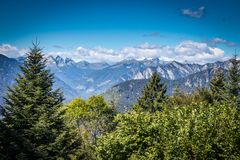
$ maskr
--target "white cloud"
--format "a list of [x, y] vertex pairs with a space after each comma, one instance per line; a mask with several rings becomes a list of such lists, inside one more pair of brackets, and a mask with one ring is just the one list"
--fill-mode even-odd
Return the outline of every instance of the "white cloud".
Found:
[[199, 7], [196, 11], [192, 11], [194, 10], [187, 8], [189, 9], [182, 9], [182, 13], [183, 15], [192, 17], [197, 18], [201, 18], [203, 16], [205, 8], [205, 6], [203, 6]]
[[2, 54], [10, 58], [15, 58], [21, 56], [22, 56], [28, 51], [25, 49], [18, 49], [17, 47], [13, 46], [12, 46], [9, 44], [1, 44], [0, 47], [0, 54]]
[[[76, 50], [70, 51], [54, 51], [46, 53], [47, 56], [51, 55], [55, 56], [59, 55], [65, 58], [67, 57], [72, 59], [76, 61], [81, 61], [83, 60], [91, 62], [102, 62], [113, 63], [121, 61], [125, 59], [138, 59], [140, 60], [146, 58], [159, 58], [164, 61], [170, 61], [175, 60], [180, 62], [197, 63], [204, 64], [202, 63], [213, 62], [219, 60], [225, 60], [226, 57], [223, 50], [219, 48], [211, 46], [207, 43], [203, 42], [197, 42], [189, 40], [188, 41], [184, 41], [180, 43], [175, 46], [163, 45], [154, 45], [147, 43], [142, 44], [138, 46], [130, 47], [125, 47], [121, 49], [117, 50], [109, 49], [100, 47], [92, 48], [87, 48], [80, 46], [75, 49]], [[5, 44], [0, 46], [0, 54], [3, 54], [9, 57], [15, 57], [22, 56], [27, 50], [20, 50], [10, 45]]]
[[156, 58], [160, 58], [161, 60], [168, 61], [175, 60], [180, 62], [199, 63], [203, 64], [204, 63], [211, 62], [219, 60], [223, 60], [225, 58], [224, 53], [222, 49], [210, 46], [206, 43], [197, 42], [189, 40], [190, 41], [184, 41], [175, 46], [161, 45], [152, 45], [148, 43], [145, 43], [138, 46], [132, 47], [125, 47], [119, 50], [108, 49], [100, 47], [92, 49], [89, 48], [79, 47], [75, 51], [69, 52], [52, 52], [48, 54], [55, 55], [59, 55], [65, 57], [69, 57], [77, 61], [85, 60], [91, 62], [104, 62], [113, 63], [118, 62], [125, 59], [133, 59]]
[[223, 60], [225, 58], [224, 53], [224, 52], [222, 49], [208, 46], [206, 43], [195, 42], [191, 41], [186, 41], [181, 43], [175, 47], [175, 54], [174, 59], [176, 59], [182, 62], [186, 61], [191, 62], [203, 64], [203, 63], [212, 62], [219, 60]]
[[149, 45], [148, 43], [135, 47], [131, 47], [125, 48], [121, 51], [121, 55], [122, 53], [128, 57], [137, 59], [150, 58], [159, 58], [162, 60], [168, 61], [171, 60], [175, 60], [180, 62], [184, 62], [186, 61], [190, 63], [201, 63], [201, 64], [214, 61], [223, 59], [224, 57], [224, 51], [218, 48], [208, 46], [206, 43], [203, 43], [191, 41], [185, 41], [173, 47], [169, 46]]
[[123, 55], [120, 54], [112, 49], [108, 49], [100, 47], [94, 48], [85, 48], [81, 46], [80, 46], [75, 49], [77, 50], [71, 51], [61, 51], [55, 52], [57, 51], [46, 53], [49, 55], [56, 56], [60, 55], [59, 56], [66, 58], [67, 57], [72, 59], [75, 61], [81, 61], [98, 62], [108, 62], [112, 63], [120, 61], [124, 59]]
[[120, 54], [112, 49], [108, 49], [100, 47], [92, 49], [82, 48], [84, 47], [78, 47], [76, 53], [80, 59], [88, 61], [97, 62], [101, 61], [106, 62], [115, 62], [120, 61], [124, 59], [124, 56]]

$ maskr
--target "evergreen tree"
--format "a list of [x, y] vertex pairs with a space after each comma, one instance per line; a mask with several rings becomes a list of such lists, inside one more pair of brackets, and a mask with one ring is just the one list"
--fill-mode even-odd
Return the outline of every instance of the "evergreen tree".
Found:
[[209, 104], [213, 102], [213, 98], [211, 93], [209, 89], [207, 87], [203, 87], [203, 88], [198, 87], [196, 91], [195, 91], [193, 96], [194, 96], [193, 100], [194, 98], [193, 102], [198, 103], [200, 102], [201, 103]]
[[188, 94], [181, 90], [182, 89], [178, 86], [180, 85], [177, 85], [173, 92], [173, 94], [170, 98], [170, 101], [168, 102], [172, 102], [174, 103], [169, 105], [171, 105], [175, 104], [176, 105], [181, 106], [185, 105], [190, 104], [192, 103], [192, 99], [191, 95]]
[[173, 96], [176, 97], [180, 96], [184, 93], [181, 89], [179, 85], [177, 83], [177, 85], [174, 90], [173, 92]]
[[211, 92], [214, 100], [219, 101], [225, 100], [224, 99], [226, 86], [225, 85], [225, 76], [222, 69], [217, 69], [214, 74], [213, 78], [211, 79], [210, 86]]
[[53, 159], [62, 158], [66, 159], [69, 157], [77, 157], [77, 150], [80, 144], [79, 139], [75, 139], [75, 132], [71, 130], [68, 126], [66, 126], [62, 117], [64, 112], [60, 109], [62, 105], [63, 97], [62, 93], [58, 90], [52, 90], [53, 80], [53, 74], [51, 74], [49, 70], [46, 70], [46, 59], [43, 58], [42, 50], [38, 46], [38, 44], [33, 44], [33, 48], [31, 48], [23, 65], [21, 68], [22, 73], [18, 75], [15, 85], [11, 88], [10, 87], [5, 100], [5, 104], [2, 110], [3, 119], [1, 121], [0, 125], [1, 139], [5, 142], [0, 144], [0, 148], [5, 148], [1, 151], [0, 155], [4, 159]]
[[240, 82], [240, 61], [236, 59], [238, 58], [237, 57], [235, 54], [234, 57], [230, 60], [231, 64], [231, 66], [229, 70], [228, 80], [229, 82], [227, 87], [229, 96], [232, 97], [238, 97], [240, 92], [240, 84], [239, 86]]
[[149, 112], [154, 112], [158, 110], [159, 112], [162, 108], [161, 107], [161, 103], [164, 100], [166, 91], [166, 87], [164, 83], [161, 83], [161, 80], [157, 73], [155, 71], [151, 77], [148, 84], [144, 87], [144, 89], [142, 93], [142, 96], [137, 100], [137, 104], [136, 104], [135, 108], [139, 108], [139, 107], [144, 110], [151, 111]]
[[240, 111], [240, 61], [238, 60], [236, 55], [233, 55], [235, 56], [231, 59], [230, 60], [231, 64], [230, 68], [228, 72], [228, 82], [226, 86], [226, 91], [227, 89], [226, 95], [227, 101], [233, 105], [231, 106], [236, 106]]

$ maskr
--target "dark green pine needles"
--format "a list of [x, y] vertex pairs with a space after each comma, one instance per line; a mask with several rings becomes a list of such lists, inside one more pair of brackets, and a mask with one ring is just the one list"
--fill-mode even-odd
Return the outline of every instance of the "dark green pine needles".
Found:
[[165, 84], [161, 82], [161, 80], [157, 73], [155, 71], [149, 80], [148, 84], [144, 87], [144, 89], [142, 93], [142, 95], [137, 101], [137, 103], [135, 107], [136, 109], [139, 108], [140, 108], [147, 111], [154, 112], [158, 110], [159, 112], [162, 108], [161, 109], [161, 104], [165, 98], [165, 94], [167, 89], [166, 88]]
[[229, 70], [228, 80], [229, 82], [227, 87], [228, 89], [228, 93], [231, 95], [229, 96], [235, 97], [239, 96], [240, 90], [240, 85], [239, 87], [240, 79], [240, 62], [238, 59], [237, 61], [237, 56], [235, 55], [231, 60], [230, 58], [231, 66]]
[[22, 73], [18, 75], [15, 85], [11, 88], [9, 88], [7, 95], [5, 98], [5, 104], [2, 108], [2, 113], [3, 117], [0, 123], [1, 131], [0, 136], [1, 140], [0, 145], [0, 159], [55, 159], [60, 157], [65, 159], [70, 155], [74, 154], [80, 141], [77, 139], [70, 139], [76, 136], [71, 132], [69, 127], [66, 126], [62, 117], [63, 111], [59, 111], [62, 105], [63, 97], [62, 93], [58, 90], [52, 90], [54, 76], [46, 69], [46, 59], [43, 58], [42, 50], [38, 46], [38, 44], [33, 44], [21, 69]]
[[225, 100], [226, 94], [226, 81], [224, 73], [224, 70], [223, 70], [219, 68], [215, 70], [213, 77], [210, 82], [210, 88], [212, 96], [212, 99], [216, 100], [214, 101], [218, 101], [223, 102], [221, 101]]

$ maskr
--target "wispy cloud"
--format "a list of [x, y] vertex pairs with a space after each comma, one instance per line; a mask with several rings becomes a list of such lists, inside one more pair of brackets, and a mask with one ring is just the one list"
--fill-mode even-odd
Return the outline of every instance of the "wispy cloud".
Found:
[[207, 42], [210, 46], [214, 46], [215, 47], [222, 44], [227, 45], [229, 47], [234, 47], [238, 45], [237, 43], [230, 41], [220, 38], [217, 37], [206, 41], [206, 44]]
[[150, 32], [152, 33], [147, 33], [142, 36], [145, 37], [157, 37], [162, 36], [162, 34], [161, 36], [159, 32]]
[[64, 47], [60, 45], [53, 45], [54, 48], [59, 49], [64, 49]]
[[206, 6], [202, 6], [200, 7], [196, 10], [193, 10], [189, 8], [185, 9], [182, 9], [182, 14], [186, 16], [189, 16], [195, 18], [200, 18], [204, 15], [205, 7]]

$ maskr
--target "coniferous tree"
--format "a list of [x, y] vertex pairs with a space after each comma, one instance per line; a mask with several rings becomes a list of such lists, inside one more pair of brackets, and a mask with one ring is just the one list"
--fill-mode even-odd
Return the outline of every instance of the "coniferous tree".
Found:
[[183, 92], [178, 84], [177, 85], [173, 91], [173, 96], [178, 97], [176, 96], [180, 96], [184, 93]]
[[235, 56], [230, 60], [231, 64], [231, 66], [229, 70], [228, 80], [229, 82], [227, 87], [229, 96], [231, 97], [235, 97], [239, 96], [240, 90], [240, 84], [239, 86], [240, 80], [240, 61], [238, 60], [237, 59], [237, 55], [233, 55]]
[[198, 87], [194, 94], [194, 100], [195, 98], [194, 102], [200, 102], [204, 103], [209, 104], [213, 102], [213, 98], [211, 93], [209, 89], [207, 87], [203, 87], [203, 88]]
[[162, 108], [161, 107], [161, 103], [165, 98], [165, 94], [167, 89], [166, 88], [165, 84], [161, 82], [161, 80], [157, 73], [155, 71], [149, 80], [148, 84], [144, 87], [144, 89], [142, 93], [142, 96], [137, 100], [137, 104], [136, 104], [135, 108], [140, 108], [144, 110], [151, 111], [149, 112], [154, 112], [158, 110], [159, 112]]
[[2, 149], [0, 155], [4, 159], [54, 159], [61, 158], [66, 159], [71, 156], [77, 157], [77, 150], [80, 144], [80, 140], [75, 138], [75, 132], [71, 130], [68, 126], [66, 126], [62, 117], [64, 112], [60, 110], [62, 105], [63, 97], [62, 93], [58, 90], [52, 90], [53, 78], [54, 78], [50, 71], [45, 69], [46, 65], [46, 59], [43, 58], [42, 50], [38, 46], [38, 44], [33, 44], [33, 46], [28, 54], [23, 66], [20, 66], [22, 73], [18, 75], [15, 85], [11, 88], [10, 87], [5, 100], [5, 104], [2, 109], [3, 118], [1, 121], [1, 139], [5, 142], [0, 144]]
[[225, 83], [225, 77], [224, 73], [222, 69], [217, 69], [214, 74], [213, 78], [211, 79], [210, 86], [211, 92], [214, 100], [219, 101], [225, 100], [224, 99], [226, 87], [225, 85], [226, 81]]
[[[190, 94], [186, 93], [183, 91], [181, 89], [179, 85], [177, 85], [173, 92], [173, 94], [170, 98], [171, 101], [169, 102], [172, 102], [176, 105], [181, 106], [189, 104], [191, 104], [192, 98], [192, 96]], [[171, 105], [173, 105], [172, 103]]]
[[230, 60], [231, 64], [230, 68], [228, 72], [228, 82], [226, 86], [227, 90], [226, 94], [227, 99], [232, 105], [237, 107], [240, 111], [240, 61], [238, 60], [237, 59], [237, 55], [233, 55], [235, 56]]

